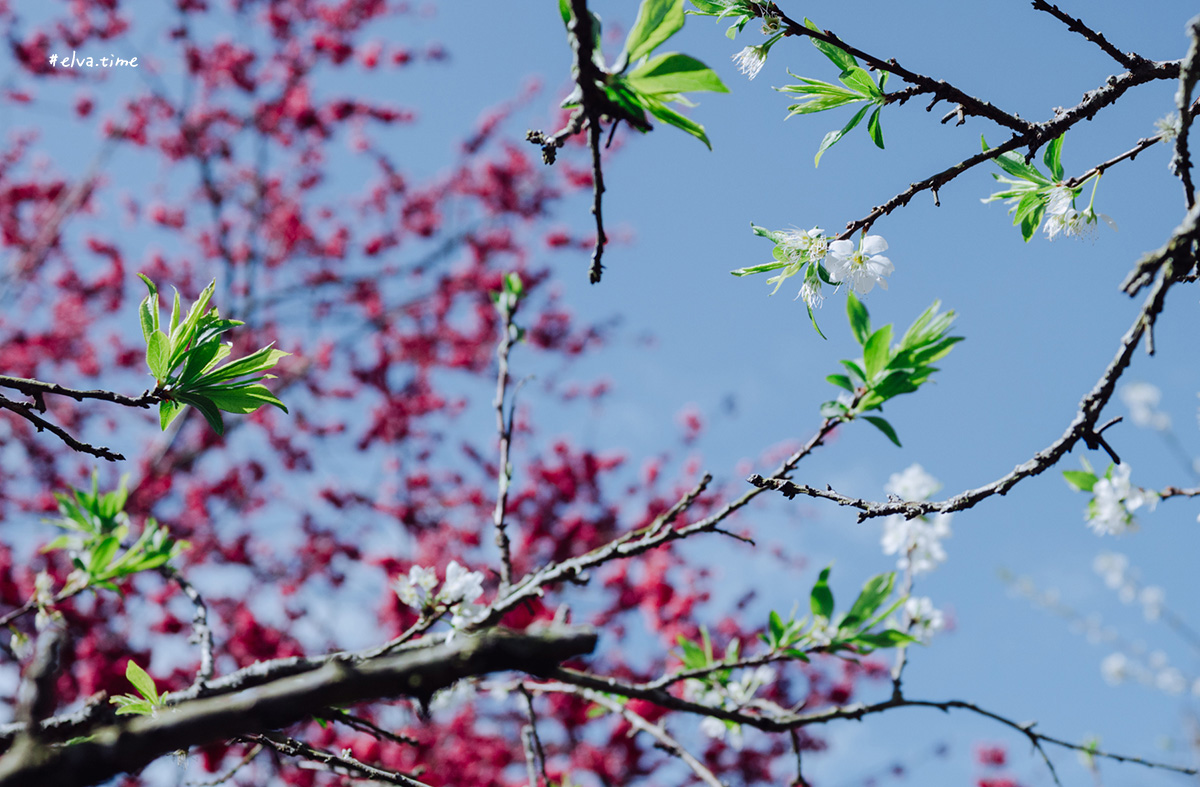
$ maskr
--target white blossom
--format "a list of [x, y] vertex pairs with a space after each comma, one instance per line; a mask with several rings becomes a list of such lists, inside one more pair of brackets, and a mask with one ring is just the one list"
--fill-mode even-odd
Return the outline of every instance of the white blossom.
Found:
[[824, 297], [821, 292], [821, 284], [818, 278], [815, 282], [806, 280], [798, 292], [797, 298], [802, 299], [812, 309], [820, 308], [823, 303]]
[[1118, 685], [1126, 680], [1130, 673], [1130, 662], [1124, 653], [1114, 652], [1101, 661], [1101, 673], [1105, 681], [1111, 685]]
[[822, 647], [827, 646], [832, 642], [832, 638], [836, 631], [830, 624], [829, 620], [823, 617], [816, 617], [807, 635], [816, 647]]
[[881, 236], [869, 235], [861, 238], [858, 246], [847, 240], [835, 240], [829, 244], [829, 261], [826, 266], [831, 280], [837, 282], [848, 282], [857, 294], [865, 294], [872, 290], [875, 284], [879, 284], [881, 288], [888, 289], [885, 277], [895, 271], [890, 259], [881, 255], [889, 246]]
[[1099, 535], [1123, 533], [1137, 528], [1131, 512], [1146, 504], [1151, 511], [1157, 503], [1157, 495], [1131, 485], [1129, 479], [1131, 470], [1128, 464], [1120, 464], [1113, 470], [1111, 478], [1102, 478], [1097, 481], [1092, 491], [1094, 497], [1086, 513], [1089, 526]]
[[900, 515], [891, 515], [884, 521], [884, 532], [881, 543], [884, 554], [898, 554], [897, 566], [901, 570], [911, 570], [914, 575], [931, 571], [948, 558], [941, 541], [951, 535], [950, 515], [939, 514], [929, 518], [919, 517], [909, 520]]
[[429, 603], [430, 593], [437, 584], [437, 577], [435, 571], [431, 568], [426, 568], [413, 564], [408, 575], [399, 577], [393, 582], [393, 587], [401, 602], [410, 607], [419, 611], [424, 609]]
[[931, 637], [945, 627], [945, 617], [943, 612], [935, 608], [931, 600], [927, 597], [916, 597], [907, 599], [904, 605], [902, 617], [902, 629], [923, 643], [928, 642]]
[[1169, 142], [1174, 140], [1178, 135], [1181, 125], [1180, 120], [1180, 116], [1178, 112], [1171, 112], [1166, 115], [1155, 122], [1155, 125], [1161, 136], [1163, 142]]
[[1131, 418], [1135, 425], [1142, 427], [1147, 427], [1160, 431], [1170, 428], [1171, 422], [1169, 415], [1157, 409], [1163, 395], [1158, 387], [1146, 382], [1134, 382], [1122, 386], [1118, 392], [1123, 402], [1130, 411]]
[[922, 501], [926, 500], [941, 488], [941, 484], [932, 476], [926, 472], [920, 464], [912, 464], [902, 472], [892, 474], [889, 478], [885, 491], [907, 501]]
[[731, 57], [741, 73], [747, 75], [749, 79], [753, 80], [761, 70], [765, 64], [767, 56], [767, 48], [763, 46], [748, 46]]
[[451, 561], [446, 570], [446, 579], [438, 595], [439, 600], [451, 604], [461, 601], [473, 602], [481, 596], [483, 592], [482, 584], [484, 577], [481, 572], [472, 572], [467, 570], [456, 561]]
[[725, 740], [727, 732], [729, 737], [729, 745], [736, 750], [741, 750], [743, 743], [741, 725], [728, 726], [723, 720], [710, 717], [705, 717], [700, 724], [700, 729], [708, 736], [717, 740]]
[[789, 230], [780, 233], [779, 244], [784, 246], [790, 258], [796, 261], [807, 260], [819, 262], [825, 258], [829, 248], [829, 242], [822, 229], [817, 226], [807, 231], [799, 230]]

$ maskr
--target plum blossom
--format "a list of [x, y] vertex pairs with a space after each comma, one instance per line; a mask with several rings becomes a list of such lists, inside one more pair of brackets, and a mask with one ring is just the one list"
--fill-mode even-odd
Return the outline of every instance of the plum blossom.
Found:
[[1157, 409], [1162, 397], [1161, 390], [1155, 385], [1145, 382], [1132, 382], [1121, 387], [1118, 392], [1121, 399], [1129, 410], [1134, 424], [1140, 427], [1148, 427], [1159, 431], [1163, 431], [1170, 428], [1171, 424], [1170, 415]]
[[1118, 685], [1130, 677], [1130, 662], [1127, 656], [1120, 652], [1114, 652], [1101, 661], [1101, 673], [1105, 681], [1111, 685]]
[[1168, 142], [1172, 141], [1178, 136], [1181, 124], [1180, 116], [1178, 112], [1171, 112], [1166, 115], [1155, 122], [1155, 125], [1161, 136], [1163, 142]]
[[1046, 217], [1044, 229], [1048, 239], [1052, 240], [1061, 233], [1065, 236], [1083, 237], [1092, 235], [1102, 219], [1115, 231], [1117, 226], [1113, 219], [1105, 214], [1098, 214], [1093, 208], [1095, 192], [1093, 188], [1093, 204], [1089, 204], [1084, 211], [1074, 209], [1074, 201], [1078, 193], [1076, 189], [1069, 188], [1060, 185], [1052, 188], [1049, 193], [1046, 208]]
[[434, 569], [413, 565], [408, 575], [398, 577], [392, 585], [402, 603], [419, 611], [423, 610], [430, 602], [430, 594], [438, 582]]
[[943, 612], [935, 608], [931, 600], [927, 597], [914, 597], [905, 601], [902, 614], [901, 628], [923, 643], [927, 643], [931, 637], [945, 627], [945, 617]]
[[764, 44], [759, 46], [747, 46], [731, 57], [741, 73], [747, 75], [749, 79], [753, 80], [765, 65], [768, 49]]
[[885, 491], [907, 501], [925, 501], [941, 488], [941, 484], [919, 464], [914, 463], [900, 473], [894, 473], [889, 478]]
[[1143, 608], [1143, 613], [1146, 620], [1152, 622], [1157, 620], [1161, 617], [1165, 600], [1165, 592], [1161, 587], [1155, 586], [1148, 586], [1141, 589], [1138, 598]]
[[483, 592], [482, 582], [484, 578], [482, 572], [470, 572], [456, 561], [451, 561], [447, 567], [446, 574], [446, 579], [438, 595], [439, 599], [447, 603], [455, 603], [461, 601], [472, 602], [479, 598]]
[[889, 516], [884, 523], [884, 532], [881, 542], [884, 554], [898, 554], [897, 567], [901, 570], [911, 570], [914, 575], [931, 571], [948, 558], [941, 541], [951, 536], [950, 515], [939, 514], [929, 518], [919, 517], [909, 520], [900, 515]]
[[890, 259], [881, 255], [889, 246], [881, 236], [868, 235], [861, 238], [858, 246], [848, 240], [835, 240], [828, 245], [829, 262], [826, 266], [828, 270], [830, 279], [836, 282], [848, 282], [857, 294], [865, 294], [871, 291], [876, 283], [882, 288], [887, 289], [885, 277], [895, 271]]
[[[777, 233], [777, 251], [781, 249], [788, 263], [778, 274], [767, 279], [767, 285], [776, 284], [771, 294], [775, 294], [786, 279], [799, 273], [811, 263], [819, 263], [826, 255], [828, 248], [828, 240], [824, 235], [822, 229], [815, 227], [809, 231], [791, 230]], [[797, 297], [802, 297], [811, 307], [820, 306], [820, 280], [810, 268], [805, 277], [805, 283]]]
[[1092, 491], [1094, 496], [1085, 514], [1090, 527], [1099, 535], [1123, 533], [1136, 528], [1136, 522], [1131, 512], [1146, 504], [1151, 511], [1157, 503], [1157, 495], [1131, 485], [1129, 480], [1131, 469], [1126, 463], [1116, 466], [1111, 478], [1101, 478], [1095, 484]]
[[799, 292], [797, 298], [801, 299], [811, 308], [820, 308], [823, 302], [824, 298], [821, 292], [821, 284], [819, 280], [813, 281], [806, 280], [801, 287]]

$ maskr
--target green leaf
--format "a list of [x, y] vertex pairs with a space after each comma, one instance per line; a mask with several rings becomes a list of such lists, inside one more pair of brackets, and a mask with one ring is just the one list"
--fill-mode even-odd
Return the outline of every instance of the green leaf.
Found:
[[847, 312], [851, 328], [859, 344], [864, 346], [871, 331], [868, 311], [851, 290], [847, 292]]
[[650, 95], [671, 94], [694, 91], [728, 92], [728, 88], [723, 84], [717, 74], [700, 61], [681, 53], [668, 53], [657, 56], [642, 64], [627, 75], [625, 79], [626, 83], [639, 92]]
[[683, 0], [643, 0], [639, 8], [637, 17], [625, 41], [622, 57], [627, 57], [629, 62], [633, 62], [648, 54], [683, 27], [684, 21]]
[[243, 375], [254, 374], [274, 367], [280, 359], [291, 354], [268, 345], [253, 353], [224, 365], [213, 370], [202, 378], [199, 384], [203, 386], [209, 386], [219, 382], [224, 382]]
[[169, 341], [166, 335], [159, 331], [155, 330], [149, 336], [146, 353], [146, 361], [151, 373], [159, 383], [164, 382], [168, 378], [170, 370], [169, 361]]
[[[1016, 153], [1010, 151], [1002, 154], [995, 159], [998, 166], [1012, 176], [1041, 185], [1048, 186], [1053, 184], [1040, 171], [1025, 162], [1024, 157]], [[981, 136], [982, 145], [985, 152], [989, 150], [985, 139]]]
[[815, 314], [811, 305], [806, 304], [810, 321], [814, 329], [823, 340], [828, 340], [820, 329], [815, 318]]
[[864, 366], [868, 381], [873, 380], [880, 371], [884, 369], [890, 359], [890, 347], [892, 332], [892, 324], [887, 324], [872, 333], [864, 345]]
[[870, 136], [875, 143], [880, 149], [885, 149], [879, 117], [882, 105], [874, 110], [868, 119], [867, 129]]
[[852, 66], [841, 73], [838, 78], [844, 85], [862, 95], [871, 98], [877, 98], [881, 96], [877, 85], [867, 72], [860, 67]]
[[774, 645], [780, 642], [783, 636], [784, 630], [784, 623], [776, 611], [770, 611], [768, 629], [770, 633], [770, 644]]
[[681, 659], [685, 668], [690, 669], [697, 669], [707, 666], [708, 660], [703, 650], [697, 644], [690, 641], [682, 635], [678, 635], [677, 642], [682, 651], [682, 655]]
[[179, 403], [172, 400], [162, 400], [159, 405], [160, 425], [160, 430], [164, 431], [177, 416], [182, 412], [183, 408]]
[[154, 706], [146, 700], [141, 700], [131, 695], [122, 695], [110, 698], [110, 702], [119, 706], [115, 713], [117, 715], [151, 715], [154, 711]]
[[901, 444], [896, 433], [893, 428], [883, 417], [864, 415], [863, 418], [875, 426], [889, 438], [896, 446], [901, 447]]
[[860, 109], [840, 131], [831, 131], [824, 138], [814, 159], [814, 166], [819, 166], [819, 162], [824, 152], [838, 142], [842, 137], [856, 126], [862, 119], [870, 107], [870, 105], [866, 105]]
[[92, 576], [100, 576], [109, 565], [120, 546], [118, 538], [110, 535], [104, 538], [95, 546], [91, 549], [87, 572]]
[[624, 113], [623, 119], [634, 128], [643, 133], [649, 131], [651, 127], [645, 115], [646, 103], [651, 99], [634, 91], [625, 84], [623, 78], [617, 78], [610, 84], [604, 86], [605, 95]]
[[249, 386], [226, 389], [208, 389], [204, 393], [216, 407], [227, 412], [238, 414], [246, 414], [254, 412], [264, 405], [270, 404], [277, 407], [286, 413], [287, 409], [282, 402], [275, 397], [270, 390], [260, 384], [254, 384]]
[[822, 570], [816, 583], [813, 587], [810, 596], [810, 607], [813, 614], [827, 619], [831, 617], [834, 607], [834, 600], [832, 592], [828, 586], [828, 579], [831, 569], [831, 565]]
[[572, 12], [570, 7], [569, 0], [559, 0], [559, 8], [562, 19], [565, 26], [569, 25], [572, 16]]
[[828, 382], [853, 393], [855, 389], [849, 378], [845, 375], [833, 374], [835, 375], [829, 375], [825, 378]]
[[1054, 180], [1059, 181], [1063, 180], [1064, 171], [1061, 162], [1061, 151], [1065, 135], [1061, 135], [1049, 143], [1043, 156], [1043, 160]]
[[825, 402], [820, 405], [819, 413], [824, 418], [830, 419], [835, 418], [840, 418], [846, 415], [848, 411], [847, 406], [835, 400], [831, 400]]
[[788, 262], [775, 262], [742, 268], [731, 271], [732, 275], [740, 277], [779, 269], [788, 266]]
[[875, 648], [890, 648], [919, 642], [916, 638], [894, 629], [888, 629], [882, 632], [858, 634], [853, 640], [859, 642]]
[[218, 409], [205, 395], [185, 393], [179, 395], [179, 400], [196, 408], [204, 417], [214, 431], [219, 435], [223, 435], [224, 428], [222, 418]]
[[678, 113], [656, 100], [651, 99], [647, 100], [647, 108], [655, 117], [688, 133], [702, 141], [710, 151], [712, 147], [703, 126]]
[[144, 698], [150, 702], [157, 704], [160, 700], [153, 679], [131, 659], [127, 664], [125, 675], [127, 679]]
[[[816, 38], [810, 38], [814, 46], [820, 50], [838, 68], [839, 72], [843, 72], [853, 67], [858, 67], [858, 63], [852, 55], [838, 47]], [[812, 21], [806, 18], [805, 25], [811, 30], [822, 32]]]
[[839, 361], [851, 374], [852, 380], [856, 379], [865, 385], [867, 379], [861, 367], [853, 361], [843, 359]]
[[872, 616], [886, 598], [891, 594], [895, 580], [895, 574], [890, 572], [872, 577], [864, 584], [863, 588], [848, 614], [841, 624], [841, 628], [848, 628], [866, 621]]
[[1064, 478], [1069, 485], [1076, 490], [1091, 493], [1098, 480], [1092, 472], [1072, 470], [1063, 471]]

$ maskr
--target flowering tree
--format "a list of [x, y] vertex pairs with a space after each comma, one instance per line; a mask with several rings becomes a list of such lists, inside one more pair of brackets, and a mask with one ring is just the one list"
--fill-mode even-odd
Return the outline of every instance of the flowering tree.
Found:
[[[1200, 490], [1137, 488], [1100, 420], [1143, 339], [1150, 350], [1168, 290], [1194, 281], [1200, 229], [1188, 142], [1200, 65], [1200, 21], [1171, 61], [1123, 52], [1085, 22], [1039, 0], [1032, 5], [1121, 67], [1076, 104], [1036, 123], [854, 43], [772, 3], [694, 0], [686, 10], [730, 23], [729, 37], [765, 35], [730, 59], [751, 80], [786, 49], [816, 45], [838, 82], [793, 75], [791, 116], [855, 109], [847, 124], [822, 138], [814, 164], [865, 120], [869, 140], [883, 149], [883, 118], [919, 96], [951, 107], [944, 119], [1010, 135], [959, 163], [948, 162], [836, 232], [751, 227], [772, 244], [772, 261], [733, 270], [738, 278], [764, 273], [776, 292], [791, 278], [819, 342], [840, 320], [820, 310], [842, 300], [856, 355], [826, 377], [837, 397], [817, 406], [807, 440], [766, 450], [752, 471], [707, 473], [667, 448], [634, 472], [624, 455], [545, 436], [545, 399], [579, 400], [583, 386], [553, 385], [567, 368], [617, 335], [614, 324], [575, 318], [555, 283], [582, 274], [571, 250], [590, 251], [589, 278], [602, 293], [618, 260], [605, 229], [605, 171], [619, 148], [677, 129], [711, 147], [705, 107], [683, 113], [697, 93], [732, 90], [706, 62], [670, 48], [686, 20], [683, 0], [644, 0], [614, 40], [585, 0], [559, 0], [571, 76], [563, 104], [528, 133], [511, 127], [538, 95], [531, 89], [482, 114], [437, 173], [404, 144], [416, 109], [383, 100], [400, 80], [445, 69], [454, 45], [410, 41], [428, 9], [353, 0], [337, 4], [185, 2], [149, 21], [114, 3], [81, 3], [32, 14], [0, 6], [12, 58], [4, 97], [16, 130], [0, 154], [0, 206], [5, 264], [0, 321], [0, 509], [11, 526], [0, 549], [4, 671], [15, 685], [0, 763], [0, 784], [164, 783], [179, 776], [206, 783], [619, 784], [669, 779], [709, 784], [807, 782], [804, 766], [835, 724], [927, 707], [982, 718], [1031, 745], [1057, 782], [1056, 749], [1195, 775], [1195, 771], [1044, 731], [969, 699], [919, 696], [906, 690], [905, 668], [949, 621], [916, 583], [946, 560], [951, 518], [1054, 468], [1088, 498], [1087, 521], [1101, 535], [1130, 530], [1137, 512]], [[885, 405], [922, 390], [956, 349], [955, 315], [935, 300], [902, 330], [875, 320], [860, 297], [884, 289], [908, 253], [872, 233], [875, 223], [969, 172], [991, 167], [1001, 188], [983, 201], [1006, 201], [1024, 240], [1085, 235], [1113, 221], [1096, 210], [1099, 176], [1164, 143], [1184, 192], [1179, 228], [1131, 267], [1121, 289], [1146, 298], [1061, 436], [999, 478], [939, 500], [940, 484], [917, 463], [893, 475], [877, 501], [805, 481], [817, 451], [862, 422], [899, 447], [904, 429], [882, 415]], [[750, 601], [724, 595], [706, 548], [755, 555], [758, 504], [809, 498], [855, 509], [859, 522], [880, 518], [895, 571], [846, 578], [857, 591], [833, 593], [841, 571], [826, 566], [782, 605], [752, 616]], [[1144, 84], [1176, 84], [1175, 112], [1154, 135], [1070, 178], [1062, 160], [1066, 134]], [[591, 219], [576, 232], [555, 226], [578, 198], [590, 201]], [[1113, 466], [1064, 465], [1074, 447], [1104, 452]], [[1122, 588], [1131, 579], [1111, 557], [1098, 568]], [[782, 572], [802, 560], [794, 544], [774, 555]], [[697, 413], [684, 412], [685, 448], [703, 426]], [[982, 765], [1004, 767], [1004, 749], [984, 747]], [[532, 394], [523, 387], [532, 369], [552, 382]], [[1137, 586], [1142, 603], [1161, 611], [1162, 595]], [[604, 382], [585, 387], [590, 400], [607, 396]], [[156, 34], [154, 53], [127, 51]]]

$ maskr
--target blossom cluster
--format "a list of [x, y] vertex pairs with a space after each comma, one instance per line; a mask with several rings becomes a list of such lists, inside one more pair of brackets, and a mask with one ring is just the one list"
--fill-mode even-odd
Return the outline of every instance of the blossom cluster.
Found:
[[413, 565], [407, 576], [402, 575], [394, 581], [393, 587], [401, 602], [423, 614], [438, 605], [448, 608], [452, 616], [450, 623], [453, 628], [457, 629], [476, 618], [485, 607], [474, 602], [483, 594], [483, 573], [476, 571], [468, 571], [456, 561], [451, 561], [447, 567], [445, 581], [437, 593], [432, 592], [439, 583], [434, 569]]
[[1098, 214], [1094, 208], [1094, 189], [1092, 202], [1082, 211], [1076, 210], [1073, 205], [1078, 191], [1059, 185], [1050, 190], [1047, 198], [1044, 229], [1048, 239], [1052, 240], [1061, 233], [1063, 236], [1092, 237], [1101, 219], [1115, 231], [1117, 226], [1114, 220], [1106, 214]]
[[[900, 515], [892, 515], [885, 520], [881, 544], [885, 555], [898, 554], [897, 567], [911, 576], [931, 571], [948, 558], [941, 542], [951, 535], [950, 514], [938, 514], [931, 517], [924, 516], [908, 519]], [[945, 613], [934, 607], [932, 600], [926, 597], [911, 597], [905, 602], [898, 628], [922, 642], [928, 642], [933, 635], [946, 627]], [[911, 501], [927, 501], [942, 485], [919, 464], [913, 464], [902, 472], [891, 475], [885, 489], [889, 495]]]
[[[946, 560], [947, 556], [942, 541], [951, 535], [951, 514], [938, 514], [931, 517], [924, 516], [907, 519], [901, 515], [891, 515], [884, 521], [884, 531], [881, 543], [884, 553], [898, 555], [897, 566], [901, 571], [909, 571], [913, 574], [927, 573]], [[925, 501], [940, 488], [940, 484], [918, 464], [914, 464], [901, 473], [892, 475], [885, 489], [889, 494], [909, 501]]]
[[863, 235], [857, 245], [848, 240], [833, 240], [826, 236], [821, 228], [815, 227], [809, 230], [790, 230], [776, 233], [778, 256], [782, 256], [785, 265], [780, 272], [767, 280], [767, 284], [775, 284], [774, 294], [785, 280], [803, 271], [803, 283], [796, 298], [802, 298], [810, 308], [819, 308], [823, 302], [822, 279], [837, 284], [845, 282], [858, 294], [864, 294], [872, 290], [876, 284], [887, 290], [886, 276], [895, 270], [889, 258], [882, 255], [889, 244], [879, 235]]
[[1098, 535], [1114, 535], [1136, 530], [1137, 524], [1132, 512], [1145, 504], [1152, 511], [1159, 500], [1155, 493], [1133, 486], [1130, 482], [1131, 467], [1127, 464], [1116, 465], [1107, 476], [1097, 480], [1092, 490], [1093, 494], [1085, 513], [1088, 524]]

